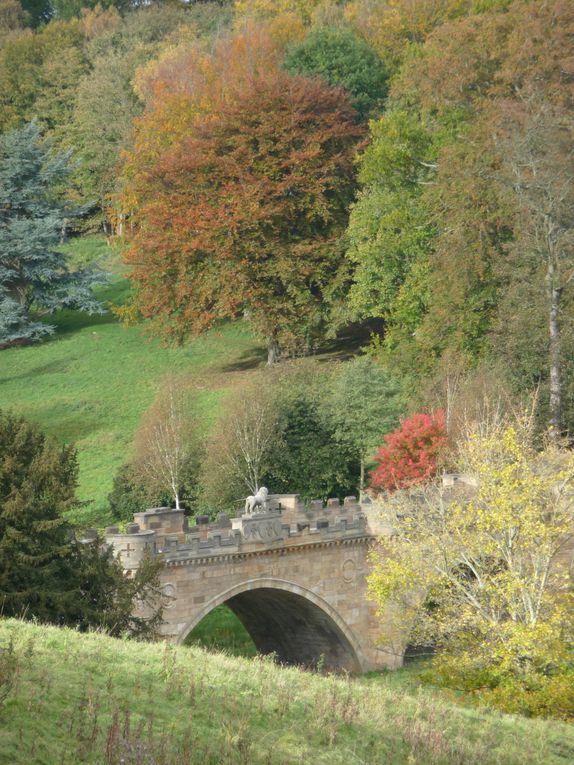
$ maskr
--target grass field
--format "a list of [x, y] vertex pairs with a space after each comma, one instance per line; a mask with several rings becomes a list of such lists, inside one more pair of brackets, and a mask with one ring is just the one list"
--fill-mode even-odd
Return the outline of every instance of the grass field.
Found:
[[[82, 635], [66, 629], [39, 626], [14, 620], [0, 620], [0, 645], [6, 649], [12, 640], [16, 664], [13, 686], [0, 711], [0, 764], [5, 765], [76, 765], [83, 762], [104, 765], [173, 765], [243, 763], [247, 765], [327, 764], [432, 765], [564, 765], [574, 760], [574, 727], [562, 723], [520, 718], [457, 705], [430, 689], [416, 687], [403, 672], [362, 678], [324, 677], [275, 665], [268, 659], [240, 659], [199, 649], [116, 640], [97, 634]], [[3, 666], [11, 662], [3, 653]]]
[[[245, 370], [258, 365], [265, 355], [244, 324], [237, 323], [212, 332], [180, 348], [167, 347], [145, 335], [141, 326], [124, 328], [110, 312], [100, 316], [91, 316], [73, 311], [61, 311], [49, 320], [58, 327], [56, 334], [38, 345], [3, 350], [0, 356], [0, 406], [27, 417], [64, 442], [75, 442], [79, 453], [80, 475], [79, 498], [92, 504], [75, 512], [71, 520], [104, 524], [107, 520], [105, 506], [115, 472], [127, 457], [134, 432], [145, 409], [150, 406], [165, 376], [174, 373], [188, 376], [198, 390], [200, 406], [212, 417], [225, 390], [231, 388]], [[116, 267], [113, 254], [98, 240], [82, 240], [82, 245], [75, 244], [77, 263], [98, 261], [112, 269]], [[99, 291], [100, 298], [107, 306], [121, 304], [127, 297], [129, 286], [121, 274], [113, 274], [109, 285]]]
[[220, 605], [207, 614], [188, 636], [186, 644], [200, 646], [212, 651], [224, 651], [233, 656], [252, 657], [256, 656], [257, 651], [252, 639], [238, 618], [226, 605]]

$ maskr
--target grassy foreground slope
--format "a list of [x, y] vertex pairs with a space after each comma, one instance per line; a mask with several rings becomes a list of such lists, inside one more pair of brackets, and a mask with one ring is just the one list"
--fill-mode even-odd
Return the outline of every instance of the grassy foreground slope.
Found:
[[244, 763], [249, 764], [326, 763], [330, 765], [362, 763], [433, 765], [449, 764], [468, 765], [563, 765], [574, 757], [574, 727], [562, 723], [518, 718], [450, 704], [429, 691], [401, 688], [392, 677], [351, 679], [317, 676], [291, 668], [279, 668], [266, 659], [242, 659], [207, 653], [198, 648], [176, 648], [161, 644], [139, 644], [96, 634], [82, 635], [70, 630], [34, 625], [14, 620], [0, 620], [0, 645], [6, 647], [12, 639], [18, 663], [15, 684], [0, 713], [0, 764], [74, 765], [78, 763], [163, 765]]
[[[242, 369], [259, 363], [263, 353], [245, 325], [238, 323], [210, 333], [181, 348], [167, 347], [145, 335], [141, 326], [126, 328], [120, 325], [112, 313], [92, 317], [75, 311], [61, 311], [49, 320], [58, 327], [56, 334], [40, 344], [4, 350], [0, 353], [0, 406], [25, 416], [62, 441], [75, 443], [79, 453], [80, 475], [79, 496], [81, 500], [92, 500], [92, 504], [76, 513], [75, 521], [103, 524], [107, 521], [103, 509], [116, 471], [127, 457], [134, 433], [146, 408], [150, 406], [165, 376], [172, 373], [185, 375], [197, 386], [200, 403], [207, 415], [213, 415], [224, 390], [233, 386]], [[117, 275], [110, 285], [100, 291], [99, 297], [108, 305], [122, 304], [129, 286], [126, 280]]]

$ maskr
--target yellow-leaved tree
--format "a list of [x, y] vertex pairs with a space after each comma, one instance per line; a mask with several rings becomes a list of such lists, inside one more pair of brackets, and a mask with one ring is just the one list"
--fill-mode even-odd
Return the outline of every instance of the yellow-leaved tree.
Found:
[[574, 452], [551, 443], [536, 449], [531, 420], [526, 418], [500, 419], [467, 428], [459, 443], [458, 468], [466, 478], [449, 487], [436, 480], [409, 492], [397, 492], [387, 501], [384, 513], [396, 532], [390, 539], [382, 540], [372, 554], [371, 594], [382, 607], [394, 603], [400, 630], [410, 632], [410, 642], [435, 647], [430, 676], [446, 685], [478, 693], [483, 699], [509, 711], [522, 711], [534, 714], [574, 717], [574, 592], [571, 571], [574, 547]]

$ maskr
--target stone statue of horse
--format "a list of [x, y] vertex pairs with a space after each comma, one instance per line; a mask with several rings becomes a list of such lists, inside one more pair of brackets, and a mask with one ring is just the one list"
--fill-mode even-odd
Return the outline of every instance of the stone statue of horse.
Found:
[[268, 489], [265, 487], [261, 487], [255, 495], [249, 496], [246, 498], [245, 505], [245, 513], [264, 512], [267, 510], [267, 505]]

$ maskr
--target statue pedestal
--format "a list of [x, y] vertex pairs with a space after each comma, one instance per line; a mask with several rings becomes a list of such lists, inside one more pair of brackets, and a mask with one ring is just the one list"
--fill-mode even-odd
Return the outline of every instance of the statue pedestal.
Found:
[[246, 514], [238, 518], [232, 519], [232, 529], [240, 531], [243, 537], [246, 542], [261, 542], [268, 543], [283, 540], [284, 534], [280, 510], [271, 510], [260, 513]]

